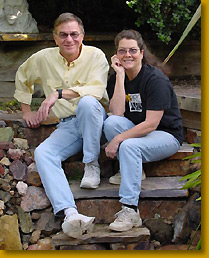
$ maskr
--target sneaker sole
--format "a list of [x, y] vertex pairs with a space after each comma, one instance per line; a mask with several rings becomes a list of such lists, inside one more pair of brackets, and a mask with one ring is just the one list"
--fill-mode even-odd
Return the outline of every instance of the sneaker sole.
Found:
[[80, 186], [80, 188], [95, 189], [99, 187], [99, 184], [95, 185], [90, 184], [86, 183], [81, 183]]
[[114, 230], [112, 231], [117, 231], [121, 232], [130, 230], [134, 227], [138, 228], [138, 227], [142, 226], [142, 221], [141, 219], [136, 223], [135, 223], [132, 225], [127, 226], [125, 227], [126, 226], [120, 227], [120, 228], [114, 225], [114, 223], [112, 223], [109, 225], [109, 229]]
[[86, 223], [80, 220], [67, 221], [63, 222], [62, 227], [64, 233], [69, 236], [73, 238], [77, 238], [81, 237], [84, 233], [89, 233], [93, 231], [94, 225], [95, 224], [92, 224], [95, 218], [93, 217], [87, 222]]

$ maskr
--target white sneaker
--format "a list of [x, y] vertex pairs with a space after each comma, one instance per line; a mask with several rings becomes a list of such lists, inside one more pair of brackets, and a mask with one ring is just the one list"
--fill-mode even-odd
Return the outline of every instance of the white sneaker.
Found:
[[114, 222], [109, 225], [109, 227], [111, 230], [118, 231], [127, 231], [133, 228], [134, 227], [139, 227], [142, 225], [142, 221], [140, 217], [139, 211], [135, 212], [134, 209], [126, 207], [127, 206], [122, 206], [122, 210], [115, 214], [116, 219], [115, 220]]
[[[113, 176], [109, 178], [109, 183], [111, 184], [120, 185], [121, 181], [121, 177], [120, 170], [118, 170], [120, 171]], [[146, 179], [146, 175], [143, 169], [142, 171], [142, 181]]]
[[100, 183], [100, 169], [99, 167], [92, 164], [85, 164], [84, 175], [81, 182], [80, 187], [83, 188], [92, 188], [94, 189], [98, 187]]
[[65, 218], [64, 221], [62, 224], [62, 228], [64, 233], [73, 238], [78, 238], [84, 234], [84, 233], [88, 233], [92, 231], [94, 226], [94, 224], [92, 224], [95, 218], [96, 217], [90, 217], [80, 214], [73, 214]]

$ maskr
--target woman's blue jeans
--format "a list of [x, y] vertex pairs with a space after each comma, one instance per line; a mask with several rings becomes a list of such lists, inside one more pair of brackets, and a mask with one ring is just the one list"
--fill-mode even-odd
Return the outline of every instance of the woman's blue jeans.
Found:
[[[161, 160], [168, 157], [172, 155], [178, 151], [180, 147], [178, 140], [172, 135], [166, 132], [162, 131], [153, 131], [145, 136], [138, 138], [130, 138], [122, 142], [119, 147], [118, 155], [119, 165], [120, 163], [121, 182], [119, 191], [120, 201], [121, 203], [126, 204], [138, 206], [138, 202], [141, 189], [142, 163], [143, 163]], [[104, 132], [106, 137], [109, 142], [117, 135], [135, 126], [130, 120], [124, 117], [112, 115], [106, 119], [104, 123]]]
[[56, 129], [49, 137], [36, 148], [35, 153], [35, 160], [37, 168], [47, 195], [54, 209], [54, 214], [56, 214], [65, 208], [74, 207], [76, 208], [74, 198], [61, 165], [61, 162], [73, 155], [74, 155], [83, 150], [83, 162], [88, 163], [98, 158], [100, 153], [100, 141], [103, 129], [103, 123], [107, 116], [106, 112], [101, 103], [91, 96], [84, 96], [79, 102], [76, 112], [76, 116], [72, 116], [61, 120]]

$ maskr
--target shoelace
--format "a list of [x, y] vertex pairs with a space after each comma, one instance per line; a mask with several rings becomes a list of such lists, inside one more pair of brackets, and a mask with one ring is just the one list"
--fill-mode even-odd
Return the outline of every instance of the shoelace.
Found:
[[125, 218], [126, 220], [129, 214], [129, 212], [128, 208], [124, 207], [123, 206], [122, 210], [121, 210], [115, 214], [116, 220], [117, 221], [124, 221]]

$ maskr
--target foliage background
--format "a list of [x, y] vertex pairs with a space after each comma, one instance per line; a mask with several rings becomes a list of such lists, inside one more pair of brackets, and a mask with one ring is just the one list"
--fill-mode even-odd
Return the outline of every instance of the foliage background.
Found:
[[[88, 33], [92, 32], [96, 32], [100, 33], [105, 32], [118, 32], [124, 29], [130, 29], [130, 28], [138, 30], [143, 34], [144, 39], [160, 40], [165, 42], [169, 42], [170, 38], [178, 40], [189, 22], [200, 3], [200, 0], [135, 0], [131, 1], [121, 0], [59, 0], [28, 0], [30, 11], [37, 22], [40, 32], [51, 32], [54, 21], [62, 12], [72, 12], [81, 18], [84, 24], [85, 29]], [[200, 28], [201, 22], [199, 21], [188, 37], [190, 39], [200, 39]]]

